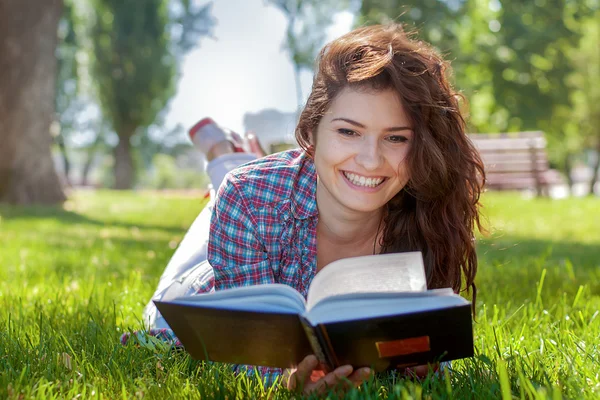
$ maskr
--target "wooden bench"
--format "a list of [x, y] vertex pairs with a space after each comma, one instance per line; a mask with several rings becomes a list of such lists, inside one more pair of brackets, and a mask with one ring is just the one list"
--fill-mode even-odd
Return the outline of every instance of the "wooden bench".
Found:
[[563, 180], [558, 171], [550, 169], [546, 149], [546, 140], [543, 132], [539, 131], [526, 132], [491, 134], [469, 134], [470, 138], [480, 152], [486, 171], [486, 188], [497, 190], [517, 190], [532, 189], [536, 191], [537, 195], [549, 195], [550, 185], [562, 184]]

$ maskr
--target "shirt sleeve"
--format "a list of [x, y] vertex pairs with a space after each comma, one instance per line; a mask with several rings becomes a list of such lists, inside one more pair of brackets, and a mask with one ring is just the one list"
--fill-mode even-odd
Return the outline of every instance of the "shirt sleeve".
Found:
[[[258, 223], [252, 201], [244, 194], [243, 182], [228, 174], [217, 195], [211, 219], [210, 235], [208, 247], [208, 260], [214, 270], [215, 287], [216, 291], [230, 288], [262, 284], [275, 283], [275, 279], [263, 239], [259, 234]], [[249, 376], [254, 375], [268, 385], [275, 383], [282, 374], [282, 369], [258, 366], [240, 365], [233, 365], [235, 373], [246, 372]]]
[[228, 175], [219, 190], [211, 218], [210, 235], [208, 246], [208, 260], [214, 270], [215, 284], [215, 290], [221, 290], [235, 287], [262, 284], [275, 283], [274, 273], [271, 268], [264, 241], [259, 234], [258, 222], [251, 199], [247, 198], [243, 190], [243, 181]]

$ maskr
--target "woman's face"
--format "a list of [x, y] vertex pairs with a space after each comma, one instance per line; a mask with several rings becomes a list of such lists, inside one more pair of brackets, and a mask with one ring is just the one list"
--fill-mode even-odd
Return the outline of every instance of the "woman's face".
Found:
[[320, 208], [340, 207], [352, 212], [371, 212], [379, 210], [403, 188], [409, 180], [409, 176], [405, 160], [413, 139], [413, 133], [410, 121], [397, 95], [393, 90], [375, 91], [359, 91], [345, 87], [334, 100], [320, 122], [313, 137], [315, 166], [318, 174], [317, 199]]

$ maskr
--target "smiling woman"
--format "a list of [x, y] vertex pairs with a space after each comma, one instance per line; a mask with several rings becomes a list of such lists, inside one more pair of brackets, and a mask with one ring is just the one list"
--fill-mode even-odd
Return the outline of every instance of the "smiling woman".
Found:
[[[398, 25], [359, 28], [333, 41], [322, 50], [311, 93], [296, 128], [296, 137], [302, 148], [275, 154], [249, 162], [229, 172], [221, 185], [222, 173], [248, 160], [248, 154], [235, 153], [229, 137], [210, 120], [201, 122], [193, 138], [207, 154], [214, 156], [208, 171], [219, 170], [213, 177], [213, 185], [220, 190], [200, 215], [166, 269], [153, 300], [165, 300], [179, 296], [258, 284], [279, 283], [289, 285], [305, 296], [317, 271], [336, 259], [373, 254], [418, 251], [423, 254], [429, 288], [451, 287], [457, 292], [472, 288], [475, 304], [474, 281], [477, 265], [474, 244], [474, 229], [479, 226], [479, 197], [484, 176], [481, 160], [466, 135], [456, 96], [445, 76], [446, 63], [426, 44], [410, 39]], [[305, 392], [320, 391], [347, 378], [358, 385], [370, 374], [369, 369], [344, 366], [326, 374], [319, 370], [315, 357], [309, 356], [299, 365], [283, 374], [288, 387], [295, 390], [302, 381]], [[146, 314], [151, 328], [163, 328], [156, 333], [169, 337], [168, 326], [150, 302]], [[242, 367], [243, 371], [257, 371], [270, 382], [283, 371], [265, 367]]]
[[317, 185], [317, 199], [323, 220], [329, 215], [337, 214], [336, 210], [347, 212], [360, 212], [373, 214], [364, 217], [377, 221], [381, 215], [382, 207], [398, 193], [408, 182], [409, 176], [406, 166], [405, 159], [411, 145], [412, 131], [408, 118], [396, 93], [391, 90], [367, 92], [346, 88], [332, 102], [327, 114], [323, 117], [311, 139], [315, 143], [313, 156], [319, 179]]

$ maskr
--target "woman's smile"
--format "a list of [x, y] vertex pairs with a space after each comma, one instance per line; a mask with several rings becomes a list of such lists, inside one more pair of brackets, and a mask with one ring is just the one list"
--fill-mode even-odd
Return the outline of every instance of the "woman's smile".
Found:
[[363, 190], [368, 189], [368, 191], [374, 191], [379, 190], [380, 187], [384, 182], [386, 178], [379, 176], [370, 177], [361, 175], [347, 171], [342, 171], [341, 173], [351, 187], [359, 190]]

